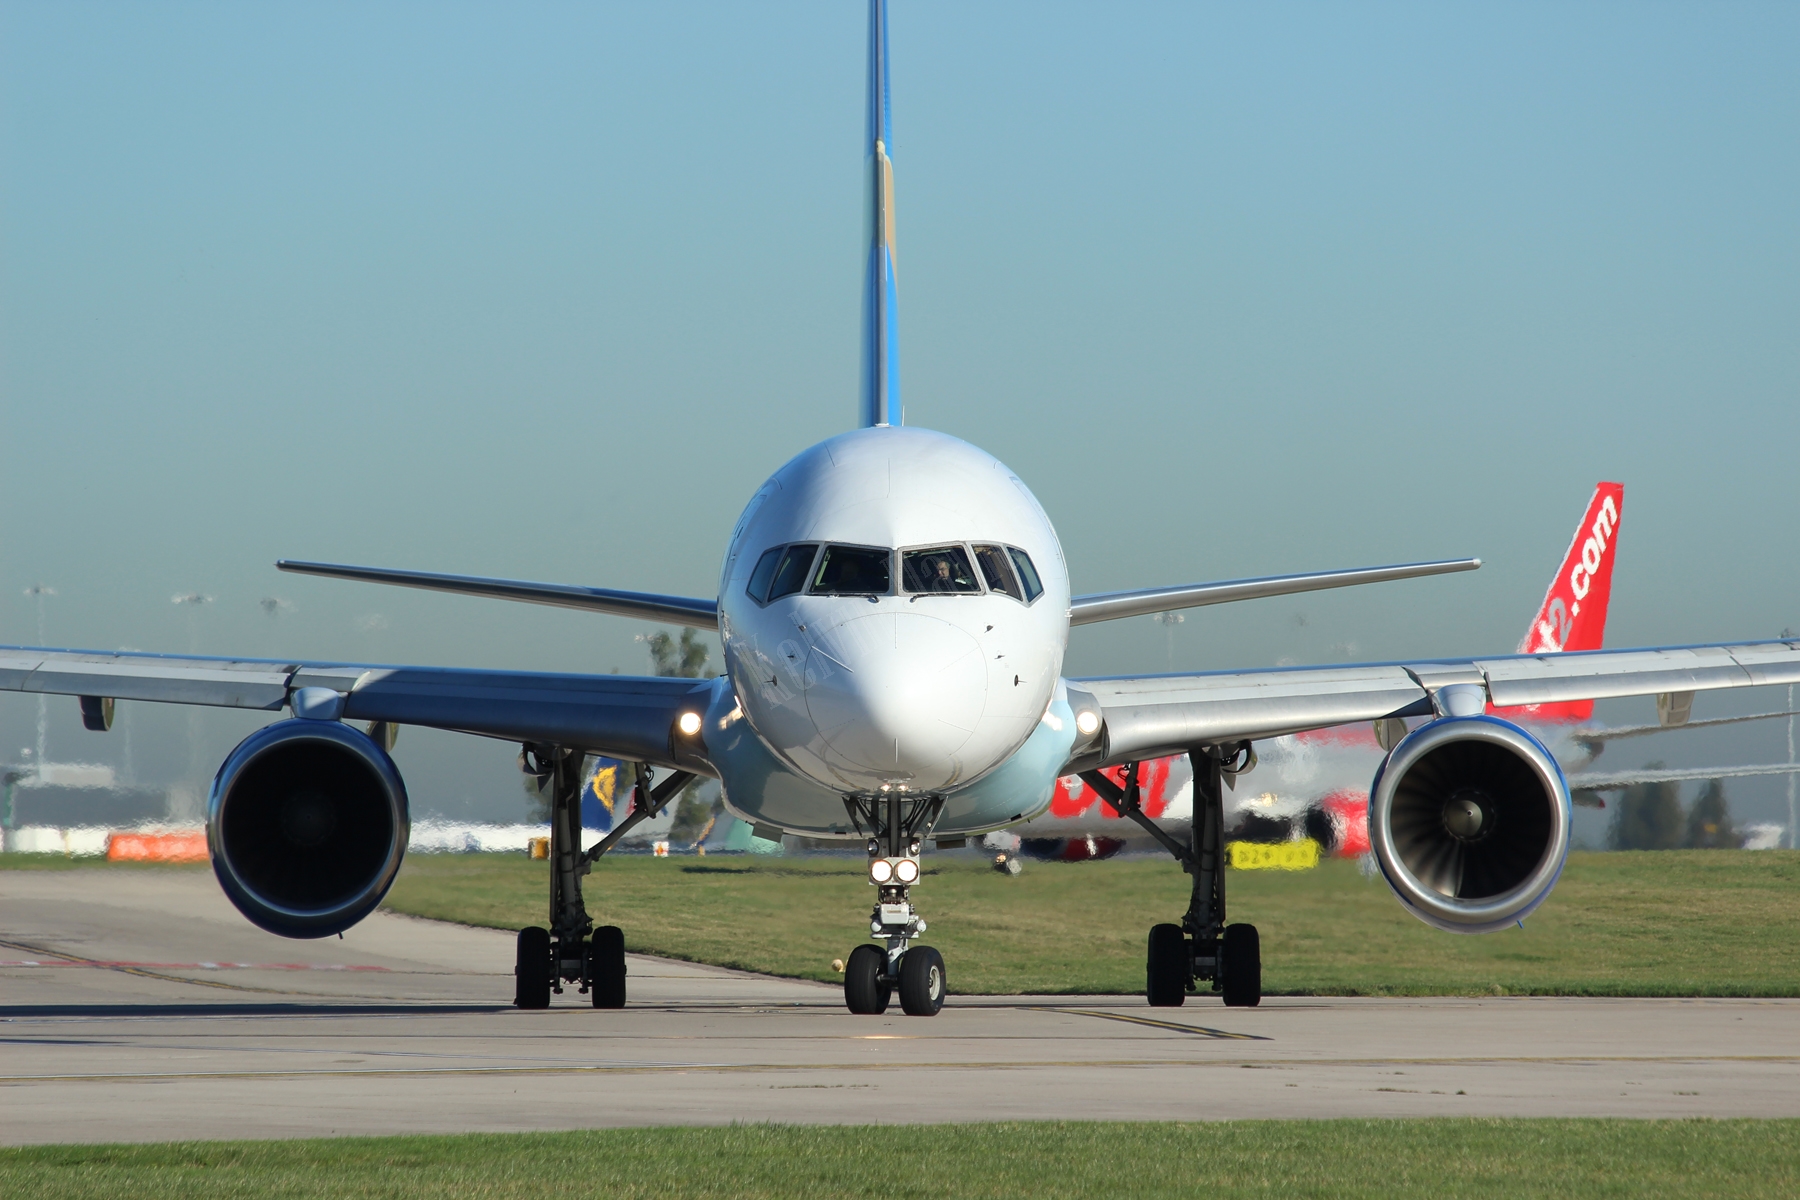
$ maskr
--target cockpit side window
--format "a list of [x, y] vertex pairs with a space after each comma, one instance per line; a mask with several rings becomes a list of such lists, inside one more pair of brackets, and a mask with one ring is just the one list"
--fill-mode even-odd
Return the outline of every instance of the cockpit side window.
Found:
[[800, 592], [803, 588], [817, 548], [817, 544], [798, 544], [787, 547], [774, 571], [768, 597], [770, 601]]
[[902, 551], [902, 572], [905, 591], [911, 593], [980, 593], [982, 589], [964, 546], [953, 545]]
[[1019, 577], [1023, 586], [1025, 602], [1029, 604], [1035, 601], [1043, 592], [1043, 587], [1038, 574], [1027, 552], [1017, 548], [1009, 548], [1010, 557], [1017, 568]]
[[785, 546], [777, 546], [766, 551], [758, 560], [752, 572], [746, 590], [748, 595], [759, 604], [766, 604], [769, 599], [769, 591]]
[[1007, 595], [1022, 602], [1025, 598], [1007, 557], [1005, 548], [995, 545], [975, 545], [974, 550], [977, 561], [990, 591]]
[[820, 558], [810, 590], [814, 594], [843, 595], [885, 595], [891, 593], [892, 551], [887, 549], [836, 545], [828, 545]]

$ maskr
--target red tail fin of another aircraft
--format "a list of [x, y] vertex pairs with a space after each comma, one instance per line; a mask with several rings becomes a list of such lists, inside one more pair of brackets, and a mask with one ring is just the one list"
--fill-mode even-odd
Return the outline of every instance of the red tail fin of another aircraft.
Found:
[[[1533, 654], [1601, 649], [1603, 642], [1623, 500], [1623, 484], [1604, 482], [1598, 484], [1562, 563], [1518, 648], [1520, 653]], [[1592, 701], [1571, 701], [1510, 710], [1520, 716], [1541, 721], [1584, 721], [1592, 718]]]

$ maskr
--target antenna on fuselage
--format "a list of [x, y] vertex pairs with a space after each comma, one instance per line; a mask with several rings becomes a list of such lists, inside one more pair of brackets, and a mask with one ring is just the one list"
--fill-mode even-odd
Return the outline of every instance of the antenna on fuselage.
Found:
[[869, 236], [864, 294], [862, 365], [862, 422], [864, 426], [899, 426], [903, 421], [897, 346], [897, 322], [893, 169], [889, 153], [892, 148], [886, 0], [870, 0], [868, 82], [866, 141], [869, 196], [867, 213]]

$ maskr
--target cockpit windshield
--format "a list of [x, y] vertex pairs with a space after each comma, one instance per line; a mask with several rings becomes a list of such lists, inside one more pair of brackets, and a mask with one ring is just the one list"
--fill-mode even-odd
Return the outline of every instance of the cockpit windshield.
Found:
[[[893, 594], [894, 551], [879, 547], [801, 543], [770, 548], [762, 554], [752, 571], [745, 591], [761, 606], [805, 590], [815, 595], [878, 596]], [[908, 594], [981, 594], [985, 590], [1030, 605], [1044, 590], [1030, 557], [1016, 547], [984, 543], [971, 546], [951, 544], [900, 551], [901, 589]]]
[[1017, 548], [1009, 548], [1009, 554], [1018, 569], [1018, 574], [1024, 590], [1024, 599], [1027, 604], [1034, 602], [1043, 592], [1043, 585], [1032, 561], [1026, 552]]
[[820, 559], [810, 590], [814, 594], [841, 595], [885, 595], [891, 591], [892, 551], [885, 549], [832, 545], [828, 545]]
[[766, 604], [775, 599], [799, 592], [803, 586], [817, 548], [817, 544], [800, 544], [786, 547], [776, 546], [762, 555], [752, 572], [746, 592], [759, 604]]
[[1007, 595], [1022, 602], [1025, 598], [1008, 560], [1005, 548], [995, 545], [976, 545], [974, 549], [976, 557], [990, 591]]
[[982, 589], [965, 548], [958, 545], [903, 551], [902, 556], [902, 571], [905, 590], [910, 593], [980, 593]]

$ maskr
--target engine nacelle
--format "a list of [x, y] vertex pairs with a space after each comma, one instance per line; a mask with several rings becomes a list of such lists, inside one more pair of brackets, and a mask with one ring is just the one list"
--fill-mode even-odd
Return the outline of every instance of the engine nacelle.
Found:
[[1570, 798], [1562, 770], [1548, 750], [1525, 729], [1489, 715], [1440, 718], [1414, 731], [1397, 744], [1376, 773], [1369, 797], [1369, 833], [1373, 851], [1387, 880], [1404, 905], [1424, 921], [1448, 932], [1488, 933], [1523, 919], [1549, 895], [1566, 860], [1570, 833]]
[[213, 868], [227, 896], [249, 920], [272, 933], [295, 938], [326, 937], [349, 928], [378, 906], [397, 874], [409, 836], [408, 802], [401, 776], [385, 750], [362, 732], [333, 720], [290, 719], [266, 726], [241, 742], [220, 768], [209, 795], [207, 832]]

